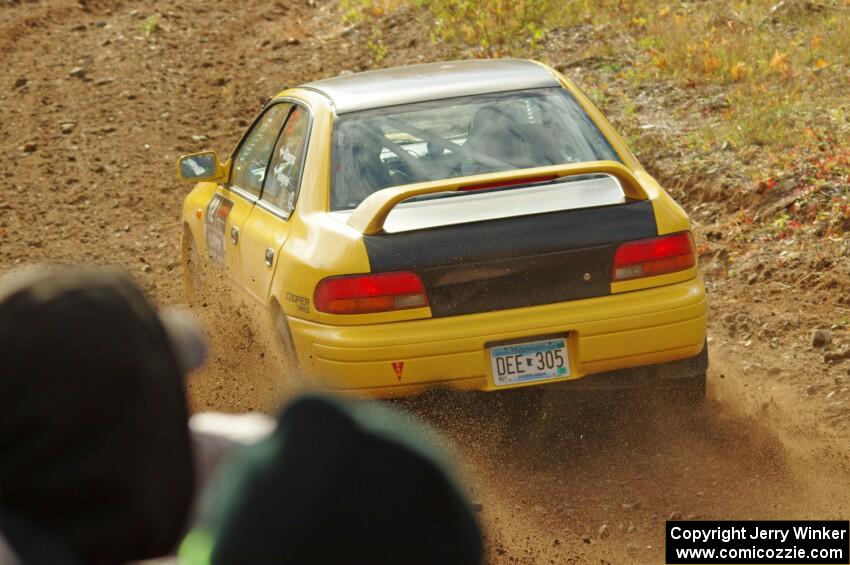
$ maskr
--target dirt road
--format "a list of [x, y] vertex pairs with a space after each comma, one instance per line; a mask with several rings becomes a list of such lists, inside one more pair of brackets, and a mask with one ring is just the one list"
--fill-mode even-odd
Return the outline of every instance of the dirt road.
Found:
[[[370, 54], [356, 34], [342, 25], [328, 2], [188, 2], [97, 0], [6, 1], [0, 2], [0, 56], [6, 71], [0, 78], [0, 149], [5, 158], [0, 171], [0, 270], [40, 260], [124, 264], [160, 303], [182, 302], [179, 274], [179, 214], [185, 190], [172, 179], [177, 155], [210, 147], [227, 152], [263, 102], [285, 86], [370, 66]], [[847, 518], [850, 513], [847, 366], [823, 364], [807, 342], [809, 325], [833, 315], [814, 295], [804, 302], [710, 281], [713, 301], [711, 399], [703, 414], [682, 417], [642, 399], [548, 396], [540, 424], [516, 428], [497, 401], [454, 395], [429, 396], [406, 405], [447, 435], [456, 448], [487, 531], [489, 560], [499, 563], [661, 563], [663, 521], [671, 516], [710, 518]], [[215, 342], [211, 367], [192, 382], [194, 407], [232, 410], [269, 409], [289, 390], [268, 341], [239, 309], [211, 306], [201, 313]], [[396, 46], [391, 62], [409, 62], [435, 55], [422, 39], [412, 38]], [[846, 338], [846, 328], [836, 330], [836, 339]]]

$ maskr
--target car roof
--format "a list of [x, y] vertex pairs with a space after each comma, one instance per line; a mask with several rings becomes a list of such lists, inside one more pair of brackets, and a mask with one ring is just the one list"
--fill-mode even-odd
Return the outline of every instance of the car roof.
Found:
[[338, 76], [305, 84], [300, 87], [320, 92], [331, 100], [338, 114], [390, 106], [455, 97], [532, 88], [559, 86], [559, 81], [549, 69], [533, 61], [516, 59], [494, 59], [490, 60], [468, 60], [430, 63], [377, 70]]

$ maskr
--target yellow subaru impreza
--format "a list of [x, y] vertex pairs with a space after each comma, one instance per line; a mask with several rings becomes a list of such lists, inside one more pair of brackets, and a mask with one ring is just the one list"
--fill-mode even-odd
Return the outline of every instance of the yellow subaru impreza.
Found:
[[186, 198], [183, 213], [184, 276], [190, 298], [204, 282], [205, 264], [220, 265], [234, 284], [267, 311], [288, 354], [319, 387], [374, 396], [407, 395], [437, 386], [488, 392], [527, 386], [630, 386], [647, 382], [683, 392], [684, 401], [699, 402], [705, 393], [707, 305], [687, 216], [641, 165], [599, 110], [565, 76], [535, 61], [500, 59], [427, 64], [353, 74], [312, 82], [280, 93], [264, 109], [226, 161], [209, 151], [180, 158], [178, 177], [198, 183]]

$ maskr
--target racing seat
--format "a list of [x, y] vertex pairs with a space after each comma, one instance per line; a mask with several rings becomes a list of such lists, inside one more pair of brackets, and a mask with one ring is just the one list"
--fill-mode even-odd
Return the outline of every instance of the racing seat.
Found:
[[381, 158], [382, 145], [366, 134], [358, 136], [353, 136], [352, 142], [349, 148], [349, 157], [343, 165], [342, 175], [346, 189], [345, 194], [339, 203], [344, 208], [356, 207], [363, 200], [376, 191], [395, 184]]
[[525, 109], [506, 103], [498, 106], [492, 105], [481, 108], [474, 116], [470, 126], [469, 139], [470, 147], [481, 153], [508, 163], [517, 167], [532, 167], [561, 164], [576, 161], [574, 155], [578, 154], [568, 133], [564, 132], [560, 137], [556, 138], [555, 131], [559, 131], [552, 125], [544, 123], [530, 123]]
[[517, 122], [509, 110], [494, 104], [483, 107], [476, 112], [470, 123], [467, 142], [470, 148], [482, 154], [508, 163], [513, 164], [520, 155], [520, 147], [521, 137], [517, 129]]
[[561, 153], [559, 147], [564, 144], [564, 140], [556, 140], [551, 129], [541, 124], [523, 124], [516, 127], [520, 141], [518, 155], [524, 159], [529, 166], [540, 166], [561, 164], [568, 161]]

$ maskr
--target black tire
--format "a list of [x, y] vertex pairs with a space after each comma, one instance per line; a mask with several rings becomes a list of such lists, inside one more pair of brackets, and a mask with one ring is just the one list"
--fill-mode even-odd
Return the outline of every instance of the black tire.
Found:
[[303, 369], [298, 359], [297, 353], [287, 319], [285, 314], [280, 307], [275, 306], [272, 319], [275, 341], [280, 351], [282, 358], [282, 365], [287, 377], [291, 377], [295, 381], [299, 381], [303, 379]]
[[501, 418], [503, 427], [502, 436], [502, 441], [507, 444], [528, 441], [529, 437], [536, 436], [542, 428], [542, 424], [545, 417], [545, 404], [543, 386], [534, 386], [504, 391], [487, 393], [486, 399], [496, 404], [496, 416]]
[[673, 380], [668, 383], [670, 402], [675, 407], [690, 411], [697, 410], [703, 406], [706, 394], [706, 382], [707, 376], [705, 371], [691, 376], [684, 377]]
[[202, 306], [207, 299], [205, 276], [206, 269], [204, 264], [204, 260], [200, 255], [191, 233], [186, 229], [183, 235], [183, 259], [184, 281], [184, 292], [187, 303], [193, 306]]

